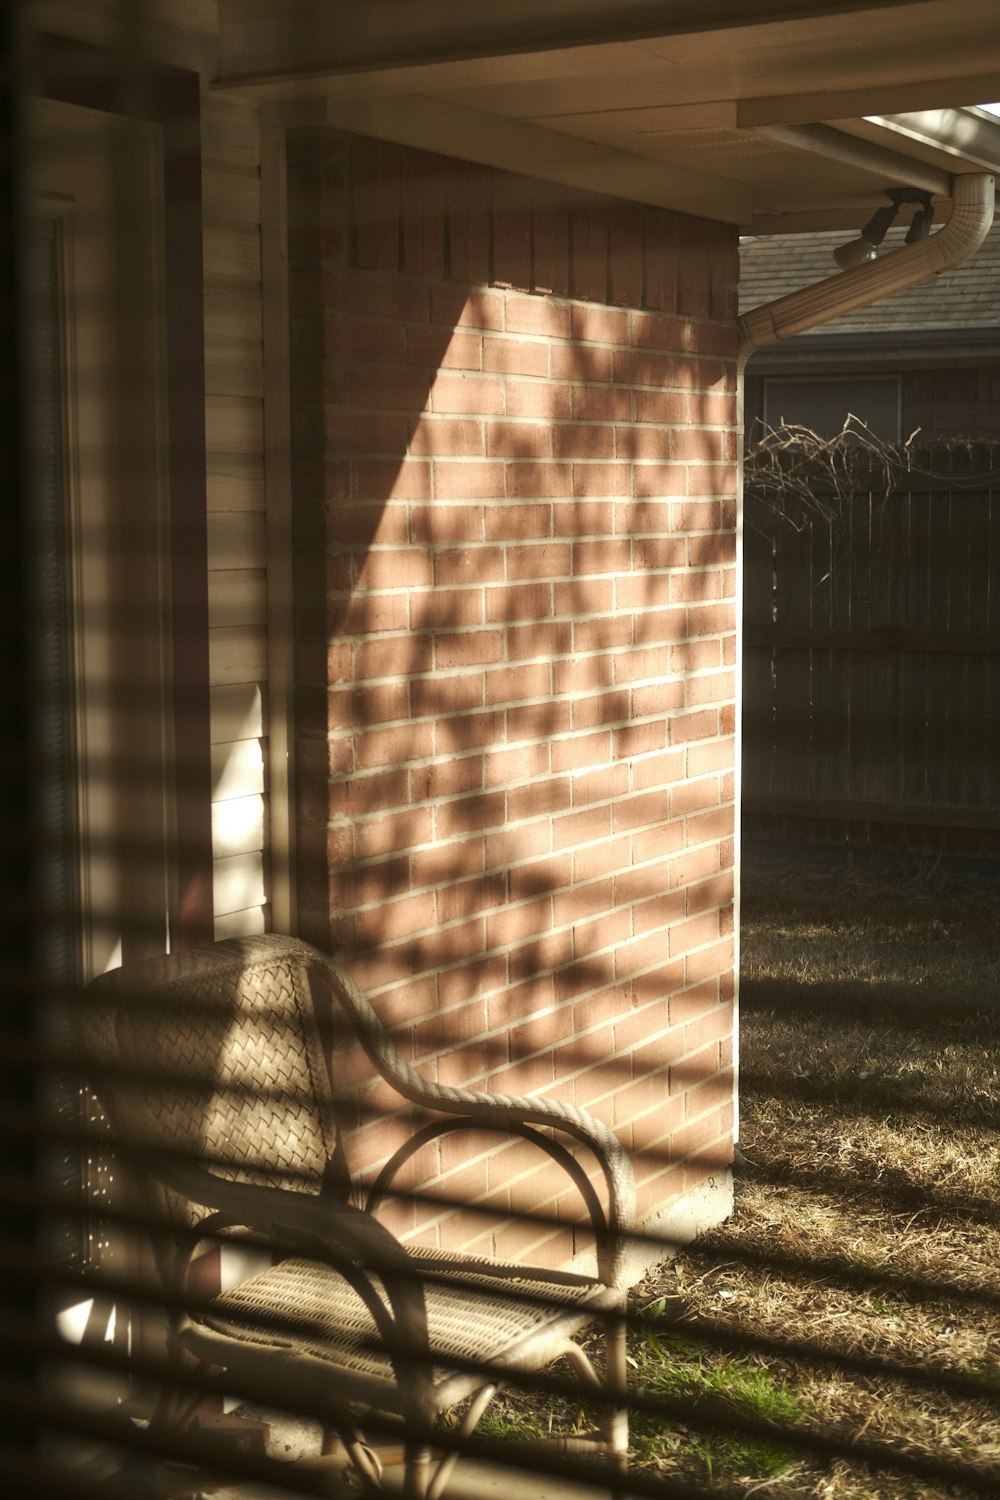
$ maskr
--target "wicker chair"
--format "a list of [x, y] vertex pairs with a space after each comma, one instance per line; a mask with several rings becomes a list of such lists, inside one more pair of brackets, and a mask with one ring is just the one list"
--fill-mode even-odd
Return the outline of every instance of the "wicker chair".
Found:
[[[314, 948], [291, 938], [263, 935], [135, 964], [100, 977], [88, 989], [83, 1044], [99, 1096], [127, 1157], [141, 1164], [150, 1220], [171, 1225], [170, 1235], [154, 1237], [171, 1320], [167, 1344], [174, 1371], [197, 1361], [224, 1370], [232, 1394], [273, 1390], [279, 1403], [322, 1411], [326, 1453], [343, 1457], [366, 1492], [379, 1487], [380, 1467], [360, 1429], [364, 1421], [398, 1419], [402, 1428], [406, 1495], [434, 1500], [443, 1489], [455, 1456], [432, 1457], [432, 1426], [440, 1413], [471, 1396], [460, 1434], [471, 1434], [506, 1372], [536, 1371], [563, 1354], [601, 1396], [600, 1444], [615, 1474], [624, 1469], [627, 1433], [622, 1305], [633, 1194], [630, 1165], [614, 1135], [578, 1108], [546, 1099], [489, 1095], [427, 1082], [400, 1055], [352, 980]], [[589, 1277], [402, 1245], [373, 1215], [404, 1162], [430, 1140], [458, 1130], [503, 1131], [543, 1149], [563, 1168], [583, 1197], [596, 1240], [597, 1275]], [[336, 1120], [341, 1095], [331, 1088], [330, 1059], [346, 1027], [384, 1079], [432, 1118], [388, 1161], [359, 1205], [355, 1200]], [[242, 1284], [198, 1303], [186, 1290], [189, 1262], [198, 1242], [238, 1228], [262, 1235], [284, 1258]], [[598, 1377], [571, 1333], [600, 1317], [606, 1330], [606, 1373]], [[607, 1208], [559, 1134], [594, 1154], [603, 1175]], [[177, 1409], [162, 1401], [156, 1422], [179, 1421]]]

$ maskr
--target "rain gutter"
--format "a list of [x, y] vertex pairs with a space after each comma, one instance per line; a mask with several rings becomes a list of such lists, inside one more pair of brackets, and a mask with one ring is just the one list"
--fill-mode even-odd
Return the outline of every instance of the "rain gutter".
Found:
[[740, 336], [739, 370], [755, 351], [921, 283], [963, 263], [981, 245], [993, 223], [995, 202], [995, 175], [988, 173], [957, 174], [953, 180], [953, 212], [944, 227], [927, 238], [887, 253], [872, 262], [839, 273], [747, 312], [737, 320]]

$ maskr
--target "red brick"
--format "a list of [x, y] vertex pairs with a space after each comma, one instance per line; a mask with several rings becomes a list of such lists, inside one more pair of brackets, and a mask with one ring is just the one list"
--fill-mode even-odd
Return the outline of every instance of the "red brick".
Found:
[[484, 452], [484, 431], [482, 422], [473, 419], [442, 416], [424, 411], [414, 423], [410, 444], [411, 453], [430, 458], [441, 456], [452, 459], [481, 457]]
[[684, 914], [684, 894], [680, 891], [676, 891], [669, 895], [654, 894], [648, 901], [638, 901], [633, 907], [633, 929], [637, 939], [645, 933], [658, 932], [667, 932], [671, 923]]
[[657, 316], [647, 313], [634, 313], [631, 318], [630, 341], [633, 347], [671, 352], [684, 348], [685, 334], [685, 322], [677, 317], [665, 316]]
[[549, 346], [542, 342], [532, 342], [519, 338], [486, 337], [483, 342], [482, 356], [484, 371], [524, 376], [547, 377], [549, 372]]
[[595, 726], [625, 724], [629, 717], [629, 705], [627, 691], [614, 691], [575, 697], [572, 707], [572, 721], [574, 729], [587, 729]]
[[[633, 864], [638, 866], [674, 853], [684, 847], [684, 827], [682, 821], [678, 820], [635, 833], [631, 841], [631, 857]], [[671, 871], [675, 870], [675, 863], [671, 862]]]
[[573, 459], [607, 459], [613, 457], [615, 450], [615, 435], [613, 427], [592, 422], [561, 424], [555, 427], [552, 434], [552, 447], [555, 457]]
[[530, 500], [547, 497], [569, 497], [572, 493], [572, 478], [570, 466], [564, 463], [524, 462], [511, 462], [506, 465], [506, 495], [510, 498]]
[[488, 457], [532, 458], [549, 458], [552, 448], [552, 430], [551, 425], [520, 421], [491, 421], [486, 426], [486, 452]]
[[506, 710], [506, 736], [509, 741], [546, 737], [564, 733], [570, 729], [570, 706], [566, 703], [557, 701], [523, 705]]
[[432, 592], [409, 596], [411, 628], [417, 631], [428, 631], [445, 625], [456, 628], [483, 625], [486, 620], [484, 589], [476, 587], [463, 587], [451, 588], [437, 587]]
[[431, 287], [430, 316], [432, 322], [443, 325], [450, 330], [457, 326], [464, 328], [475, 328], [491, 331], [502, 330], [504, 317], [504, 295], [481, 288], [463, 289], [461, 298], [456, 302], [455, 288]]
[[688, 677], [686, 685], [687, 702], [689, 706], [705, 703], [727, 703], [733, 700], [735, 693], [735, 675], [733, 671], [726, 671]]
[[688, 914], [693, 914], [698, 911], [714, 908], [722, 909], [724, 915], [732, 902], [734, 881], [732, 871], [724, 871], [698, 885], [688, 887], [685, 894]]
[[[322, 322], [322, 352], [331, 362], [355, 367], [360, 364], [401, 364], [405, 357], [407, 331], [402, 323], [387, 323], [346, 313], [330, 313]], [[423, 328], [409, 330], [411, 335], [427, 336], [427, 331]]]
[[[446, 334], [439, 328], [411, 327], [405, 330], [405, 357], [408, 363], [421, 366], [435, 372], [441, 369], [456, 369], [475, 371], [491, 367], [484, 363], [484, 340], [477, 334], [456, 331]], [[367, 329], [372, 325], [364, 324], [362, 328]]]
[[531, 659], [539, 657], [565, 655], [571, 648], [571, 628], [568, 623], [560, 621], [536, 622], [518, 627], [512, 625], [507, 627], [508, 659], [512, 661]]
[[443, 669], [492, 663], [504, 659], [504, 640], [499, 632], [486, 630], [478, 631], [443, 632], [434, 636], [434, 664], [436, 669]]
[[632, 413], [632, 394], [630, 390], [619, 386], [578, 384], [572, 387], [572, 415], [577, 421], [616, 422], [630, 421]]
[[438, 458], [434, 463], [434, 484], [436, 496], [441, 499], [485, 499], [502, 498], [504, 494], [504, 466], [501, 462], [450, 461]]
[[733, 604], [728, 603], [695, 605], [690, 607], [687, 613], [689, 634], [693, 636], [714, 635], [723, 635], [731, 632], [735, 629]]
[[567, 419], [570, 414], [570, 388], [565, 385], [557, 385], [541, 380], [535, 381], [507, 379], [506, 384], [506, 413], [508, 417], [529, 417], [552, 420]]
[[631, 543], [626, 539], [615, 539], [603, 538], [592, 541], [580, 542], [573, 546], [573, 570], [576, 575], [591, 573], [624, 572], [628, 570], [631, 564]]
[[553, 770], [574, 770], [603, 764], [611, 759], [612, 743], [610, 731], [605, 730], [594, 734], [575, 735], [566, 740], [554, 742], [551, 747]]
[[633, 688], [631, 696], [632, 713], [637, 719], [652, 716], [659, 716], [681, 706], [683, 699], [683, 684], [679, 679]]
[[551, 666], [547, 663], [532, 663], [498, 668], [486, 673], [486, 702], [493, 704], [511, 703], [526, 699], [547, 697], [551, 690]]
[[632, 762], [632, 779], [634, 788], [638, 791], [655, 786], [669, 786], [681, 780], [685, 773], [685, 752], [678, 750], [671, 750], [644, 755]]
[[707, 977], [718, 975], [722, 979], [731, 973], [733, 964], [733, 942], [731, 936], [726, 936], [718, 943], [709, 948], [698, 950], [687, 955], [685, 961], [685, 972], [686, 982], [693, 983]]
[[588, 345], [553, 345], [550, 352], [550, 363], [551, 379], [559, 381], [588, 382], [611, 382], [614, 377], [614, 354], [610, 348]]
[[325, 413], [323, 421], [323, 434], [328, 450], [344, 453], [404, 455], [407, 446], [408, 426], [406, 417], [401, 414], [364, 413], [330, 410]]
[[431, 389], [430, 404], [435, 412], [453, 414], [496, 415], [504, 412], [504, 392], [502, 384], [491, 376], [471, 374], [438, 375]]
[[358, 500], [425, 499], [430, 496], [431, 466], [425, 461], [402, 457], [393, 461], [355, 459], [353, 466], [355, 493]]
[[614, 731], [614, 752], [616, 758], [627, 758], [661, 750], [665, 747], [666, 731], [666, 721], [659, 720], [649, 723], [627, 723]]
[[566, 543], [554, 542], [550, 544], [514, 546], [509, 549], [507, 555], [508, 576], [512, 581], [517, 579], [566, 577], [570, 571], [572, 548]]
[[404, 729], [368, 729], [359, 731], [355, 740], [355, 757], [358, 768], [393, 767], [433, 754], [433, 728], [431, 724], [418, 722], [407, 725]]
[[[647, 597], [654, 586], [647, 577], [620, 581], [618, 590], [620, 607], [632, 607], [638, 611], [634, 616], [633, 634], [636, 645], [650, 645], [676, 641], [684, 637], [687, 627], [687, 612], [681, 608], [658, 608], [656, 599], [651, 600]], [[642, 597], [643, 589], [647, 596], [646, 608], [642, 610]]]
[[[573, 651], [581, 655], [600, 651], [602, 647], [611, 649], [631, 644], [632, 621], [629, 615], [609, 616], [602, 614], [592, 618], [575, 621], [573, 625]], [[571, 688], [575, 663], [563, 663]]]
[[572, 930], [573, 954], [576, 959], [587, 958], [612, 948], [616, 951], [623, 944], [629, 941], [631, 929], [631, 913], [627, 910], [604, 911], [593, 920], [576, 923]]
[[414, 767], [411, 773], [412, 793], [414, 800], [435, 799], [481, 789], [483, 785], [483, 759], [481, 755], [454, 757], [423, 767]]
[[694, 781], [684, 782], [672, 788], [670, 803], [671, 816], [677, 817], [709, 807], [718, 806], [720, 789], [718, 777], [706, 777]]
[[437, 551], [432, 558], [434, 586], [451, 586], [485, 584], [502, 580], [504, 576], [504, 554], [500, 548], [479, 546], [467, 547]]
[[328, 696], [328, 724], [331, 729], [352, 726], [357, 727], [388, 722], [407, 718], [410, 709], [408, 684], [398, 682], [377, 686], [354, 684], [343, 688], [331, 690]]
[[538, 297], [508, 296], [505, 307], [505, 328], [508, 333], [528, 335], [539, 335], [551, 338], [567, 338], [570, 334], [570, 306]]
[[485, 533], [484, 506], [469, 502], [462, 497], [450, 503], [450, 499], [440, 495], [437, 500], [426, 503], [416, 502], [409, 504], [410, 534], [414, 543], [432, 545], [455, 543], [463, 545], [483, 541]]
[[608, 801], [615, 803], [627, 796], [629, 778], [627, 765], [620, 762], [614, 764], [578, 773], [572, 777], [572, 801], [575, 808]]
[[622, 798], [614, 804], [613, 815], [614, 832], [618, 833], [665, 822], [669, 816], [669, 796], [667, 788], [658, 788], [643, 794]]
[[533, 781], [523, 786], [509, 789], [507, 793], [507, 817], [511, 824], [541, 816], [567, 810], [573, 802], [570, 778], [557, 776]]
[[611, 807], [596, 807], [554, 818], [552, 822], [552, 839], [554, 849], [562, 849], [608, 837], [611, 833]]
[[358, 316], [367, 316], [399, 322], [427, 322], [429, 307], [427, 284], [391, 273], [350, 274], [339, 270], [324, 270], [322, 279], [323, 295], [328, 312], [346, 312]]
[[551, 613], [551, 584], [542, 582], [507, 586], [489, 589], [486, 594], [486, 617], [492, 623], [498, 623], [548, 617]]
[[[587, 462], [574, 463], [572, 474], [573, 495], [578, 497], [597, 496], [627, 496], [632, 493], [633, 475], [632, 465], [625, 460], [613, 463]], [[615, 527], [619, 530], [628, 529]]]
[[720, 639], [709, 637], [685, 642], [671, 646], [670, 661], [671, 670], [683, 676], [688, 676], [694, 673], [703, 673], [720, 666], [722, 658], [722, 643]]
[[547, 743], [529, 745], [517, 745], [508, 749], [490, 749], [486, 759], [486, 784], [492, 786], [507, 786], [513, 781], [549, 774], [550, 768], [549, 747]]
[[623, 348], [614, 353], [614, 378], [620, 384], [641, 387], [653, 387], [660, 391], [670, 385], [671, 363], [669, 355]]
[[698, 947], [702, 947], [717, 940], [719, 936], [719, 926], [718, 913], [713, 910], [674, 924], [670, 932], [670, 957], [683, 955]]
[[604, 307], [575, 303], [571, 310], [571, 334], [574, 339], [602, 344], [624, 344], [628, 342], [629, 332], [629, 313]]
[[[404, 410], [409, 411], [421, 411], [425, 405], [428, 389], [427, 380], [419, 373], [384, 369], [376, 371], [352, 368], [344, 376], [353, 408], [380, 411]], [[330, 401], [330, 387], [328, 382], [324, 398]]]
[[[677, 426], [688, 422], [690, 418], [690, 398], [684, 393], [667, 390], [648, 391], [640, 389], [634, 394], [634, 415], [637, 422], [667, 426]], [[676, 459], [688, 456], [678, 451], [676, 444], [671, 444], [671, 451]]]
[[689, 537], [687, 542], [688, 562], [691, 567], [698, 568], [716, 564], [731, 563], [735, 557], [735, 535], [730, 533], [717, 533], [709, 535]]
[[367, 554], [359, 570], [357, 587], [376, 591], [428, 587], [433, 579], [432, 560], [423, 549], [397, 547], [372, 549]]
[[406, 593], [379, 595], [356, 593], [343, 600], [343, 610], [336, 608], [338, 631], [358, 635], [373, 633], [401, 631], [408, 629], [410, 614], [410, 596]]
[[671, 457], [685, 461], [697, 460], [711, 462], [718, 462], [727, 456], [723, 439], [723, 434], [716, 429], [687, 427], [673, 429], [671, 437]]

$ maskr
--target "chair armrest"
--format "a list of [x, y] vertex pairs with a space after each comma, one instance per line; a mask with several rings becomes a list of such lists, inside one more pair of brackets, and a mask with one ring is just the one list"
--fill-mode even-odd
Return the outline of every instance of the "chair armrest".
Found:
[[465, 1117], [473, 1126], [502, 1130], [513, 1125], [541, 1125], [562, 1131], [588, 1147], [600, 1164], [608, 1195], [608, 1234], [611, 1277], [616, 1284], [624, 1269], [626, 1238], [634, 1223], [635, 1207], [634, 1179], [630, 1160], [614, 1133], [591, 1113], [558, 1100], [493, 1094], [435, 1083], [422, 1077], [399, 1052], [370, 1005], [351, 978], [315, 949], [313, 960], [354, 1025], [364, 1049], [379, 1073], [405, 1098], [422, 1108]]

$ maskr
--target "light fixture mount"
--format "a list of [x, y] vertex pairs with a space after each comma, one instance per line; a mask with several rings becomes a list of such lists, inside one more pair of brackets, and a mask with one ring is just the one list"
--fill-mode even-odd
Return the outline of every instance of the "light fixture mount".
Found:
[[879, 247], [904, 204], [915, 204], [916, 208], [906, 238], [908, 244], [924, 238], [929, 234], [934, 212], [931, 193], [906, 186], [887, 188], [884, 193], [890, 201], [876, 210], [862, 228], [860, 237], [834, 250], [833, 257], [840, 269], [848, 269], [875, 260]]

